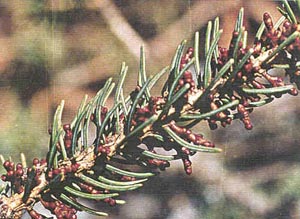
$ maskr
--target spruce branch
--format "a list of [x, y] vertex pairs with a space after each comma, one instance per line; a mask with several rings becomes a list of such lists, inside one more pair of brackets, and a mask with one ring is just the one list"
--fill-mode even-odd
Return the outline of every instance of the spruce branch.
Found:
[[[220, 125], [224, 127], [236, 119], [241, 120], [246, 129], [252, 129], [252, 124], [249, 116], [253, 109], [269, 103], [285, 94], [297, 95], [298, 91], [293, 84], [300, 88], [300, 25], [288, 1], [283, 1], [283, 7], [279, 8], [284, 17], [274, 24], [268, 12], [263, 15], [263, 22], [258, 31], [253, 45], [247, 45], [247, 32], [243, 24], [244, 11], [241, 9], [236, 22], [229, 48], [223, 48], [218, 45], [222, 32], [219, 28], [219, 18], [208, 23], [204, 47], [205, 53], [203, 70], [201, 66], [199, 56], [199, 32], [195, 34], [194, 48], [186, 48], [186, 41], [182, 41], [176, 51], [170, 66], [162, 69], [158, 74], [148, 77], [146, 71], [146, 64], [144, 48], [140, 48], [140, 65], [136, 89], [125, 99], [122, 89], [128, 68], [124, 62], [121, 67], [119, 80], [116, 85], [110, 78], [101, 90], [90, 100], [85, 96], [73, 121], [69, 124], [62, 124], [64, 101], [57, 107], [50, 132], [49, 151], [45, 159], [34, 159], [31, 167], [27, 167], [24, 155], [21, 154], [21, 163], [15, 163], [2, 157], [3, 165], [7, 172], [0, 177], [6, 184], [1, 189], [0, 201], [1, 205], [0, 218], [21, 218], [25, 210], [33, 219], [46, 218], [32, 207], [39, 202], [54, 215], [58, 218], [76, 218], [76, 211], [85, 211], [94, 215], [103, 216], [107, 214], [88, 207], [81, 204], [79, 198], [104, 202], [112, 206], [126, 202], [117, 198], [120, 192], [138, 189], [150, 178], [169, 167], [172, 160], [182, 160], [185, 173], [192, 174], [192, 166], [190, 157], [199, 152], [217, 153], [222, 151], [203, 136], [192, 131], [192, 127], [202, 121], [206, 121], [212, 130]], [[159, 96], [151, 96], [151, 89], [162, 75], [167, 73], [168, 77]], [[282, 77], [272, 76], [272, 70], [278, 68], [283, 69], [292, 84], [286, 84]], [[91, 124], [96, 127], [95, 140], [88, 146], [88, 135]], [[109, 109], [104, 105], [116, 86], [113, 106]], [[143, 143], [147, 148], [138, 147]]]

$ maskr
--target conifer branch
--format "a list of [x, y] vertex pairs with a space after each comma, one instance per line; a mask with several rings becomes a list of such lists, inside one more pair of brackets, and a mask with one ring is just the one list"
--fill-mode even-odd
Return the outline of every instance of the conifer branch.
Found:
[[[222, 151], [200, 134], [194, 132], [190, 129], [201, 121], [206, 121], [212, 130], [220, 125], [224, 127], [236, 119], [241, 120], [246, 129], [252, 129], [252, 124], [249, 116], [253, 109], [269, 103], [285, 94], [297, 95], [298, 91], [293, 83], [300, 89], [300, 25], [288, 1], [283, 1], [283, 7], [279, 9], [285, 18], [280, 20], [274, 25], [271, 17], [267, 12], [263, 16], [263, 22], [258, 31], [253, 45], [247, 45], [247, 33], [243, 24], [244, 11], [241, 9], [236, 22], [229, 48], [222, 48], [217, 45], [223, 31], [219, 29], [219, 19], [208, 23], [204, 48], [205, 52], [204, 68], [201, 69], [199, 55], [199, 33], [195, 34], [195, 48], [186, 48], [184, 40], [178, 47], [171, 65], [153, 76], [147, 77], [144, 50], [141, 46], [140, 65], [137, 86], [126, 99], [123, 94], [123, 86], [128, 68], [123, 62], [114, 97], [114, 105], [109, 109], [105, 106], [105, 102], [112, 92], [115, 84], [110, 78], [101, 90], [90, 100], [84, 98], [73, 121], [69, 124], [61, 124], [64, 101], [57, 107], [50, 133], [49, 151], [45, 159], [34, 159], [31, 167], [27, 167], [24, 155], [20, 155], [22, 162], [15, 164], [10, 160], [3, 161], [3, 165], [7, 172], [0, 177], [7, 184], [1, 189], [0, 204], [0, 218], [21, 218], [25, 210], [33, 219], [47, 218], [34, 210], [33, 206], [39, 202], [54, 215], [58, 218], [76, 218], [76, 211], [84, 211], [101, 217], [108, 214], [87, 207], [80, 203], [79, 198], [101, 201], [112, 206], [125, 203], [125, 201], [116, 199], [120, 192], [138, 189], [150, 178], [169, 167], [172, 160], [182, 160], [185, 173], [192, 174], [192, 168], [190, 157], [199, 152], [217, 153]], [[159, 97], [151, 95], [151, 89], [164, 73], [168, 73], [168, 77]], [[271, 71], [276, 68], [283, 69], [292, 84], [286, 84], [281, 77], [273, 76]], [[96, 136], [92, 144], [88, 146], [88, 132], [91, 125], [96, 127]], [[139, 171], [135, 171], [129, 165], [139, 167]], [[146, 150], [138, 146], [142, 144], [146, 145]], [[163, 149], [164, 153], [158, 153], [158, 148]], [[171, 150], [174, 154], [166, 153]]]

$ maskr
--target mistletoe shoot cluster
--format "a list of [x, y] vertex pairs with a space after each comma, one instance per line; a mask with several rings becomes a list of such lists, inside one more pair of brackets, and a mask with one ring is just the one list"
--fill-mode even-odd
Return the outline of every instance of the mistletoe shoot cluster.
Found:
[[[39, 202], [58, 219], [75, 219], [77, 211], [85, 211], [95, 215], [104, 216], [108, 214], [84, 206], [79, 200], [87, 199], [113, 206], [126, 203], [119, 199], [119, 193], [140, 188], [147, 179], [169, 167], [173, 160], [182, 160], [184, 172], [192, 175], [192, 164], [190, 157], [199, 152], [217, 153], [222, 151], [214, 145], [214, 143], [192, 130], [192, 127], [204, 120], [213, 131], [220, 126], [228, 126], [236, 119], [241, 121], [246, 129], [252, 129], [250, 114], [256, 108], [269, 103], [285, 94], [297, 95], [300, 84], [300, 26], [288, 2], [284, 1], [280, 12], [284, 15], [278, 21], [274, 21], [268, 12], [263, 15], [263, 21], [251, 46], [247, 42], [247, 32], [243, 25], [243, 8], [239, 13], [229, 46], [225, 49], [217, 45], [223, 31], [219, 27], [219, 18], [208, 23], [205, 41], [203, 66], [200, 67], [199, 52], [199, 32], [195, 34], [194, 47], [186, 48], [186, 40], [180, 44], [170, 65], [151, 77], [146, 74], [144, 49], [141, 48], [140, 64], [136, 88], [128, 97], [124, 96], [122, 88], [129, 68], [123, 63], [117, 84], [109, 79], [101, 90], [92, 99], [84, 98], [73, 121], [68, 124], [62, 124], [61, 119], [64, 106], [64, 100], [57, 108], [49, 134], [50, 136], [49, 151], [44, 159], [34, 159], [29, 168], [22, 153], [21, 164], [2, 158], [6, 172], [0, 177], [3, 182], [0, 199], [0, 218], [21, 218], [25, 211], [34, 219], [47, 218], [33, 208]], [[156, 96], [151, 95], [151, 90], [164, 74], [168, 75], [160, 95]], [[115, 87], [114, 104], [110, 109], [106, 105], [106, 101]], [[286, 74], [281, 77], [273, 75], [277, 68]], [[91, 129], [95, 138], [90, 145]], [[289, 84], [283, 77], [289, 78]]]

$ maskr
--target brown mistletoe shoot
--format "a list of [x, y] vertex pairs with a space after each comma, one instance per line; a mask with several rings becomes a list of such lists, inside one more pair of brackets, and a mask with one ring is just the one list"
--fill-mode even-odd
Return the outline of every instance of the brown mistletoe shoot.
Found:
[[[217, 45], [223, 31], [219, 29], [219, 19], [208, 23], [206, 35], [204, 67], [200, 69], [199, 50], [199, 33], [195, 34], [194, 48], [185, 48], [186, 40], [179, 45], [171, 64], [153, 76], [147, 77], [145, 65], [145, 54], [142, 46], [137, 86], [128, 97], [124, 97], [122, 88], [128, 68], [123, 62], [114, 97], [114, 106], [109, 109], [105, 105], [116, 84], [110, 79], [105, 85], [92, 99], [84, 98], [73, 121], [68, 124], [62, 124], [61, 119], [64, 106], [64, 100], [58, 107], [54, 116], [52, 128], [49, 132], [50, 136], [49, 151], [45, 159], [34, 159], [31, 167], [27, 167], [25, 161], [16, 164], [10, 160], [3, 161], [3, 165], [7, 172], [0, 177], [5, 183], [2, 189], [0, 198], [1, 208], [0, 218], [21, 218], [26, 210], [33, 219], [46, 218], [34, 209], [34, 205], [39, 202], [59, 219], [76, 219], [76, 211], [85, 211], [102, 217], [108, 214], [84, 206], [77, 199], [82, 198], [104, 202], [112, 206], [126, 202], [118, 199], [119, 193], [140, 188], [146, 180], [169, 167], [172, 160], [180, 159], [187, 174], [193, 173], [190, 157], [198, 152], [219, 153], [220, 149], [202, 135], [194, 132], [192, 127], [202, 121], [206, 121], [212, 131], [220, 125], [224, 127], [231, 124], [232, 120], [239, 119], [247, 129], [252, 129], [252, 124], [249, 116], [253, 109], [269, 103], [285, 94], [297, 95], [298, 91], [293, 84], [300, 88], [300, 26], [288, 2], [284, 1], [280, 11], [284, 16], [275, 23], [267, 12], [263, 16], [263, 22], [258, 31], [253, 45], [248, 45], [246, 31], [243, 25], [243, 9], [240, 10], [232, 36], [231, 42], [228, 48], [222, 48]], [[163, 87], [160, 96], [151, 96], [151, 89], [164, 73], [169, 75]], [[283, 78], [272, 75], [272, 69], [283, 69], [292, 84], [286, 84]], [[96, 127], [95, 139], [91, 145], [88, 144], [89, 128], [92, 124]], [[175, 153], [162, 153], [161, 151], [171, 151]], [[142, 143], [146, 148], [140, 147]]]

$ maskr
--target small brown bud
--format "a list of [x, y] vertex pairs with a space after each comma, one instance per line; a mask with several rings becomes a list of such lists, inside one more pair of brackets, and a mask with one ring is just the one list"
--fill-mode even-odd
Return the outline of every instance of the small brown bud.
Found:
[[65, 124], [64, 123], [63, 128], [65, 131], [67, 130], [70, 130], [70, 124]]
[[32, 162], [33, 164], [34, 165], [38, 165], [40, 163], [38, 158], [34, 158]]
[[266, 26], [268, 30], [271, 30], [273, 28], [273, 24], [272, 19], [269, 13], [267, 12], [265, 12], [263, 16], [263, 19]]

